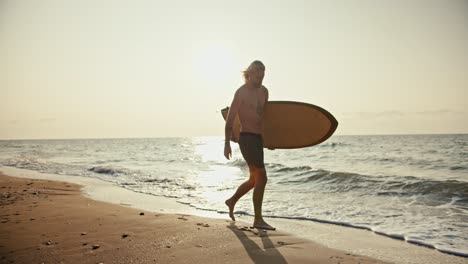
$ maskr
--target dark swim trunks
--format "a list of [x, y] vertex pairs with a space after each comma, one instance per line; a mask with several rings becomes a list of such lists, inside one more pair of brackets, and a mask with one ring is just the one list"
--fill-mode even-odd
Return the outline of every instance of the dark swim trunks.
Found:
[[264, 168], [264, 161], [263, 142], [262, 135], [248, 132], [241, 132], [239, 139], [239, 145], [242, 155], [246, 161], [249, 166], [252, 165], [256, 166], [258, 168]]

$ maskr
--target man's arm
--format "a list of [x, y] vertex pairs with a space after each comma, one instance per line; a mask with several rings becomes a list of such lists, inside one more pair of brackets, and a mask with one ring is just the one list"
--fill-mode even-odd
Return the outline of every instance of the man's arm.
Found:
[[227, 159], [229, 159], [232, 154], [230, 144], [230, 140], [232, 133], [232, 131], [234, 120], [237, 115], [240, 108], [241, 102], [241, 100], [239, 94], [239, 90], [237, 90], [235, 94], [227, 115], [225, 129], [225, 147], [224, 154]]

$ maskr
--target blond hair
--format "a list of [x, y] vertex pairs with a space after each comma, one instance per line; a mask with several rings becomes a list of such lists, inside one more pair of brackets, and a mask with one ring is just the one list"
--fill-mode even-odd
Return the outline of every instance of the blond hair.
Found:
[[262, 61], [256, 60], [249, 65], [247, 69], [242, 72], [243, 74], [244, 81], [246, 82], [249, 80], [250, 76], [249, 74], [254, 71], [259, 69], [263, 71], [265, 71], [265, 65], [261, 62]]

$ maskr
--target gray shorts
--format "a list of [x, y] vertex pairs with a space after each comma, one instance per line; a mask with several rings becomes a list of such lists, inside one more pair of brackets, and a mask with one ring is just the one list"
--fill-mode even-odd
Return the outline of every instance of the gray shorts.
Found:
[[253, 165], [258, 168], [265, 168], [264, 161], [263, 142], [262, 135], [248, 132], [241, 132], [239, 139], [239, 145], [242, 155], [246, 161], [249, 166]]

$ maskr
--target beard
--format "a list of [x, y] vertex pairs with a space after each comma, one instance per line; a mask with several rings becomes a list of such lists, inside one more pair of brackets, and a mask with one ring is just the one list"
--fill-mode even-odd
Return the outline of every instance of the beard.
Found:
[[262, 86], [262, 80], [253, 80], [252, 79], [251, 84], [253, 87], [257, 87], [257, 88]]

